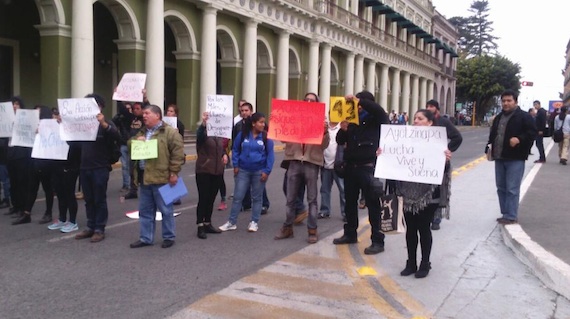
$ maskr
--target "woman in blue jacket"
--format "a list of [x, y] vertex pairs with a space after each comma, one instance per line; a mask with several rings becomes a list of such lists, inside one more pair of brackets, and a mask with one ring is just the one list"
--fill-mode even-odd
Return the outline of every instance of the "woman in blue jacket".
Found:
[[274, 144], [272, 140], [268, 140], [265, 130], [265, 116], [261, 113], [255, 113], [244, 122], [242, 130], [236, 137], [232, 150], [232, 163], [234, 168], [235, 184], [234, 195], [231, 212], [228, 221], [223, 225], [219, 227], [220, 230], [225, 231], [237, 229], [237, 218], [242, 206], [242, 202], [247, 190], [251, 188], [252, 206], [252, 215], [251, 220], [248, 226], [248, 232], [257, 232], [262, 208], [262, 197], [264, 186], [272, 169], [274, 162]]

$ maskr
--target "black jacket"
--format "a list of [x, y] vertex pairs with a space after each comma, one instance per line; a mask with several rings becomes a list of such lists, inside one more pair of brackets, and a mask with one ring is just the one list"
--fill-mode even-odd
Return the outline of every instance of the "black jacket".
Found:
[[[505, 135], [503, 142], [503, 149], [501, 154], [501, 158], [507, 160], [526, 160], [528, 157], [530, 149], [537, 135], [537, 128], [531, 115], [517, 108], [512, 115], [506, 126]], [[491, 144], [494, 149], [494, 145], [493, 145], [498, 132], [498, 126], [503, 115], [503, 111], [494, 118], [487, 144]], [[514, 147], [510, 147], [510, 138], [515, 137], [519, 139], [520, 143]], [[485, 152], [489, 151], [486, 147]]]
[[455, 152], [459, 148], [462, 143], [462, 136], [458, 129], [453, 125], [449, 119], [442, 117], [435, 120], [434, 126], [446, 127], [447, 138], [449, 139], [448, 148], [451, 152]]
[[544, 132], [546, 128], [547, 114], [546, 110], [542, 108], [540, 108], [537, 110], [536, 119], [535, 117], [536, 127], [537, 131]]

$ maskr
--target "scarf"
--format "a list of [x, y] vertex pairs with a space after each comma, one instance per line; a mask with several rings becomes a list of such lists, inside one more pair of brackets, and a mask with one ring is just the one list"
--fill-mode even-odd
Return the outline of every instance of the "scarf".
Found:
[[404, 209], [405, 212], [410, 212], [415, 215], [417, 214], [431, 203], [434, 203], [433, 195], [439, 185], [428, 184], [409, 182], [400, 181], [396, 181], [396, 195], [403, 197]]

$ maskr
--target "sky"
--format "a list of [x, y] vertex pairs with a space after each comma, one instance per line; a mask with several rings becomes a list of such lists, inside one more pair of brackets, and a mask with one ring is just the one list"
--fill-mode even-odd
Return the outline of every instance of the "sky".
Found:
[[[540, 1], [526, 0], [513, 1], [503, 0], [488, 0], [489, 6], [489, 18], [493, 23], [493, 35], [500, 38], [496, 41], [498, 48], [498, 52], [502, 55], [521, 66], [521, 80], [534, 82], [534, 87], [522, 87], [519, 98], [519, 104], [523, 109], [532, 107], [532, 100], [540, 100], [542, 107], [548, 108], [548, 100], [559, 100], [559, 92], [563, 92], [564, 78], [561, 72], [565, 67], [565, 61], [566, 47], [570, 39], [570, 0], [544, 0]], [[447, 18], [455, 16], [470, 16], [469, 8], [473, 0], [431, 0], [438, 12]]]

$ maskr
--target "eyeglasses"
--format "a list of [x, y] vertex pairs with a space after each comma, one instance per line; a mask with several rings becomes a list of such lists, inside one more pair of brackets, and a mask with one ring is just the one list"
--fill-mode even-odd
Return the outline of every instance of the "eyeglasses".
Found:
[[306, 98], [302, 101], [309, 102], [316, 102], [316, 99]]

